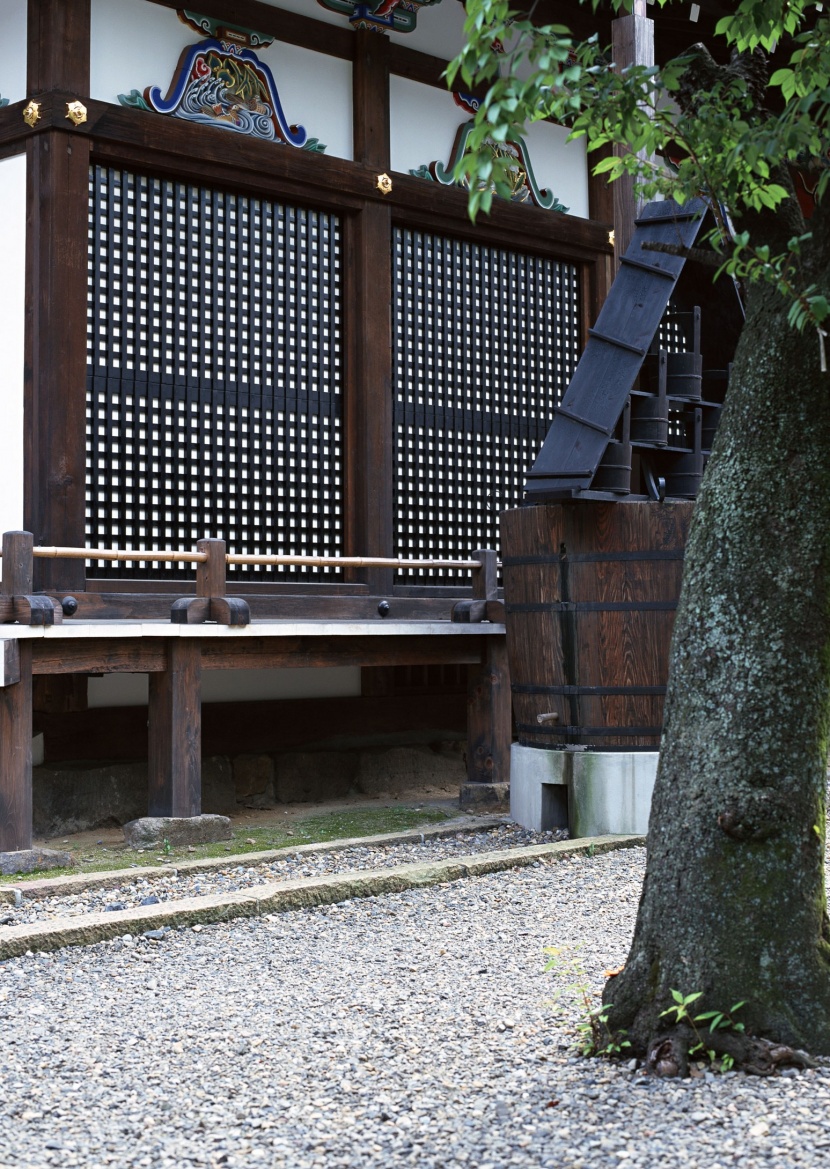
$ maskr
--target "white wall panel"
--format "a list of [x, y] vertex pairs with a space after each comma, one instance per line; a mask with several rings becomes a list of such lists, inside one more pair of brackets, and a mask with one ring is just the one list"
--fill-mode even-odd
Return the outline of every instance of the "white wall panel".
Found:
[[26, 97], [27, 42], [26, 38], [27, 22], [27, 0], [0, 0], [0, 44], [2, 48], [0, 59], [0, 97], [12, 103], [22, 100]]
[[[90, 97], [117, 104], [119, 94], [128, 94], [134, 89], [142, 93], [148, 86], [158, 86], [166, 95], [182, 50], [199, 41], [199, 34], [179, 20], [175, 11], [143, 0], [92, 0]], [[256, 52], [273, 73], [288, 123], [303, 125], [310, 136], [327, 144], [327, 154], [349, 159], [353, 158], [351, 63], [316, 52], [277, 42]]]
[[569, 214], [588, 218], [588, 167], [586, 159], [585, 138], [578, 139], [570, 143], [566, 141], [569, 133], [568, 129], [546, 122], [538, 122], [529, 126], [525, 138], [538, 187], [551, 189], [559, 201], [569, 208]]
[[406, 172], [437, 160], [445, 164], [449, 162], [458, 127], [470, 117], [458, 106], [449, 93], [433, 86], [426, 85], [393, 75], [390, 79], [391, 164], [394, 171]]
[[464, 42], [463, 27], [466, 14], [463, 5], [456, 0], [442, 0], [438, 5], [421, 9], [418, 14], [416, 30], [410, 33], [392, 33], [391, 35], [397, 42], [424, 53], [448, 60], [454, 57], [461, 49]]
[[[451, 95], [437, 88], [394, 76], [390, 80], [391, 114], [391, 158], [393, 170], [406, 172], [437, 160], [446, 166], [449, 162], [458, 128], [471, 117], [454, 102]], [[588, 172], [584, 139], [567, 143], [567, 129], [545, 122], [530, 125], [525, 137], [534, 173], [540, 188], [550, 188], [561, 203], [569, 207], [569, 214], [588, 217]]]
[[[202, 673], [202, 702], [247, 702], [277, 699], [359, 696], [361, 692], [361, 673], [359, 667], [333, 667], [329, 668], [296, 668], [269, 670], [209, 670]], [[88, 701], [91, 708], [118, 706], [142, 706], [148, 703], [148, 678], [146, 674], [113, 674], [98, 678], [89, 678]]]
[[23, 393], [24, 359], [26, 201], [26, 155], [17, 155], [0, 162], [0, 253], [3, 276], [3, 309], [0, 313], [0, 476], [0, 532], [21, 529], [23, 525]]

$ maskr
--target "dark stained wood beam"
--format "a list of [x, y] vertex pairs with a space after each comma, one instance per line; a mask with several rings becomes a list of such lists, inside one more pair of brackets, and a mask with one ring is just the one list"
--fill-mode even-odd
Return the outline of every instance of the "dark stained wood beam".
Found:
[[172, 639], [168, 645], [166, 669], [150, 675], [148, 715], [148, 816], [193, 817], [201, 815], [201, 661], [198, 641], [188, 639]]
[[23, 639], [5, 652], [4, 671], [20, 678], [16, 683], [0, 686], [0, 851], [13, 851], [29, 849], [32, 843], [32, 658], [31, 643]]

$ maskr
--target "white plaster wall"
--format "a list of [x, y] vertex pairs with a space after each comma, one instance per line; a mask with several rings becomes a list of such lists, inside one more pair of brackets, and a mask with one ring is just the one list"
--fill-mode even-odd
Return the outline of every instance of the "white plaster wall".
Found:
[[[199, 34], [179, 20], [175, 11], [143, 0], [92, 0], [90, 97], [117, 104], [119, 95], [157, 85], [166, 95], [182, 50], [200, 39]], [[347, 159], [353, 158], [351, 63], [291, 45], [277, 43], [256, 52], [273, 73], [288, 123], [304, 125], [309, 136], [325, 142], [328, 154]]]
[[393, 170], [404, 173], [437, 160], [446, 165], [449, 161], [458, 127], [470, 117], [455, 103], [451, 94], [438, 88], [393, 75], [390, 79], [390, 109], [391, 165]]
[[26, 98], [27, 38], [27, 0], [0, 0], [0, 43], [2, 50], [0, 57], [0, 97], [7, 99], [11, 104]]
[[[361, 694], [361, 673], [359, 667], [335, 667], [331, 668], [299, 668], [275, 670], [218, 670], [202, 671], [202, 702], [248, 702], [275, 699], [356, 696]], [[148, 701], [148, 676], [144, 674], [112, 674], [99, 678], [90, 678], [88, 685], [88, 703], [91, 708], [146, 705]]]
[[463, 29], [466, 13], [463, 5], [456, 0], [442, 0], [438, 5], [421, 9], [418, 14], [416, 29], [411, 33], [391, 33], [391, 37], [398, 42], [421, 52], [438, 57], [444, 60], [450, 60], [460, 51], [464, 42]]
[[588, 165], [584, 138], [568, 143], [568, 129], [546, 122], [537, 122], [528, 127], [525, 137], [538, 186], [552, 190], [560, 202], [569, 208], [569, 214], [588, 218]]
[[21, 529], [23, 525], [23, 397], [24, 353], [26, 203], [26, 155], [17, 155], [0, 162], [0, 256], [2, 260], [4, 310], [0, 314], [0, 463], [0, 532]]
[[[445, 165], [449, 162], [457, 131], [471, 117], [457, 106], [450, 93], [394, 75], [390, 80], [391, 159], [393, 171], [405, 172], [439, 159]], [[568, 130], [547, 122], [531, 124], [525, 136], [537, 182], [542, 189], [551, 189], [572, 215], [588, 217], [588, 169], [584, 139], [568, 143]]]

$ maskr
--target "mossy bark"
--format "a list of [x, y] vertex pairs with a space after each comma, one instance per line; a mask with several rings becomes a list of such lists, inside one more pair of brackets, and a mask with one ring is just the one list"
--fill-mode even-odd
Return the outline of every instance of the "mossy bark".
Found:
[[[697, 1009], [724, 1009], [746, 999], [740, 1016], [755, 1035], [820, 1053], [830, 1053], [830, 930], [826, 912], [824, 858], [828, 717], [830, 713], [830, 374], [821, 372], [817, 332], [798, 333], [787, 324], [787, 303], [771, 286], [753, 286], [723, 416], [692, 522], [683, 586], [674, 633], [662, 748], [649, 828], [647, 872], [631, 951], [623, 972], [605, 985], [613, 1026], [627, 1030], [635, 1052], [643, 1055], [672, 1030], [662, 1013], [671, 1003], [671, 990], [704, 992]], [[814, 234], [801, 279], [823, 283], [830, 268], [830, 214], [824, 206], [808, 225]]]

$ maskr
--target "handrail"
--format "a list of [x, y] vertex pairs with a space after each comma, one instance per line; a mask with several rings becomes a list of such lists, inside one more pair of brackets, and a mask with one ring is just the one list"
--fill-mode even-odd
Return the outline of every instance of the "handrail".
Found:
[[[226, 564], [281, 565], [351, 567], [357, 568], [368, 567], [415, 568], [478, 569], [483, 566], [479, 560], [428, 559], [368, 557], [307, 556], [284, 554], [258, 554], [228, 553], [224, 557]], [[120, 561], [179, 562], [204, 563], [209, 559], [207, 553], [195, 551], [188, 552], [153, 549], [144, 550], [138, 549], [131, 550], [49, 546], [35, 546], [32, 551], [34, 558], [58, 558]]]

